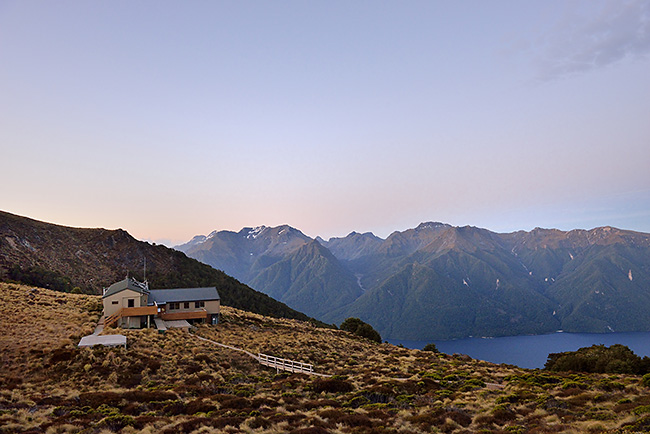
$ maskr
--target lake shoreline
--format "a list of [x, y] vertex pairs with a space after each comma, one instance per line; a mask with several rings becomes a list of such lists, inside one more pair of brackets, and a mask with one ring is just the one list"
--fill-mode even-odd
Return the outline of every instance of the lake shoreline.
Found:
[[416, 341], [388, 339], [389, 343], [413, 349], [422, 349], [426, 344], [433, 343], [442, 352], [449, 354], [466, 354], [473, 358], [499, 364], [504, 363], [530, 369], [543, 368], [549, 354], [576, 350], [583, 347], [602, 344], [608, 346], [616, 344], [626, 345], [639, 356], [650, 356], [650, 332], [619, 332], [597, 333], [573, 333], [558, 331], [553, 333], [538, 335], [525, 335], [494, 337], [475, 337], [459, 339], [445, 340]]

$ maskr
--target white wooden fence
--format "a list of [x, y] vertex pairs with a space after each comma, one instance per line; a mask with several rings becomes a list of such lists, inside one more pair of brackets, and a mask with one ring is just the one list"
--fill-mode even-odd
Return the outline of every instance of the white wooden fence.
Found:
[[313, 365], [276, 357], [260, 353], [257, 356], [250, 352], [239, 348], [227, 345], [196, 335], [194, 336], [201, 340], [206, 341], [219, 346], [244, 353], [256, 360], [262, 365], [276, 368], [277, 372], [281, 370], [296, 373], [303, 373], [323, 377], [331, 377], [331, 375], [314, 372]]
[[259, 353], [257, 358], [260, 364], [271, 367], [275, 367], [278, 371], [282, 370], [287, 371], [294, 373], [299, 373], [314, 374], [313, 365], [286, 359], [279, 358], [265, 354]]

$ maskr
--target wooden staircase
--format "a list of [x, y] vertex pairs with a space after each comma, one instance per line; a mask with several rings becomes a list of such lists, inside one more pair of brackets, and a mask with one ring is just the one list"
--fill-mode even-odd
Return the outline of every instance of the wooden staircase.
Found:
[[106, 328], [115, 326], [120, 318], [122, 318], [123, 314], [124, 308], [123, 308], [118, 311], [104, 320], [104, 327]]
[[[121, 309], [105, 319], [104, 327], [112, 327], [116, 325], [119, 320], [124, 317], [138, 316], [157, 315], [158, 313], [157, 306], [141, 306], [139, 307], [125, 307]], [[203, 317], [207, 316], [205, 311], [200, 314], [199, 317]]]

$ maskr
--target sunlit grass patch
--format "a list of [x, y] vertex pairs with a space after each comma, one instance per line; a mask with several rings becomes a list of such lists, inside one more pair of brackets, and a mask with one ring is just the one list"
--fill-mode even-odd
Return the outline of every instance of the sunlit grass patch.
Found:
[[[0, 425], [19, 431], [31, 429], [38, 432], [205, 433], [243, 432], [264, 434], [292, 432], [315, 433], [447, 432], [452, 433], [492, 432], [505, 433], [595, 432], [620, 429], [642, 431], [650, 427], [650, 399], [640, 378], [632, 376], [585, 375], [531, 370], [374, 343], [342, 331], [320, 328], [299, 321], [269, 318], [223, 306], [222, 322], [217, 326], [199, 325], [192, 334], [174, 329], [162, 335], [155, 330], [109, 330], [127, 336], [128, 348], [76, 348], [77, 338], [94, 330], [99, 297], [55, 293], [39, 289], [30, 296], [31, 287], [2, 284], [2, 306], [11, 305], [0, 322], [3, 369], [0, 376]], [[276, 371], [262, 366], [248, 355], [199, 340], [196, 335], [246, 350], [313, 364], [316, 372], [332, 375], [324, 378]], [[23, 316], [30, 311], [41, 317], [32, 321]]]

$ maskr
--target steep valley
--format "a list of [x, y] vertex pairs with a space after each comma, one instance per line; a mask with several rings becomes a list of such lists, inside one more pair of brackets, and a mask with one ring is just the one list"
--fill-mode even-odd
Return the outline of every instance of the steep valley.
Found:
[[[192, 242], [176, 248], [219, 269], [236, 271], [251, 286], [325, 322], [339, 323], [347, 317], [356, 316], [373, 325], [385, 338], [418, 340], [547, 333], [562, 330], [576, 332], [650, 331], [650, 319], [643, 313], [650, 308], [650, 235], [608, 227], [568, 231], [547, 229], [501, 234], [474, 227], [456, 227], [442, 223], [428, 222], [402, 232], [395, 232], [384, 240], [371, 234], [354, 232], [343, 238], [313, 240], [289, 226], [245, 228], [239, 232], [215, 231], [210, 236], [211, 241]], [[235, 261], [229, 253], [236, 251], [246, 260]]]

